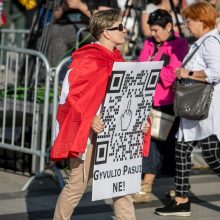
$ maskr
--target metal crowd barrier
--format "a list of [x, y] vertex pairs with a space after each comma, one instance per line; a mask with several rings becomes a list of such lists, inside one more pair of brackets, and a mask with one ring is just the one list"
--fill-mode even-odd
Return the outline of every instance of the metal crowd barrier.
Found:
[[[83, 32], [86, 32], [84, 33], [88, 32], [89, 32], [89, 31], [88, 27], [82, 27], [77, 31], [76, 36], [75, 50], [76, 49], [78, 49], [80, 45], [80, 37]], [[88, 34], [83, 41], [88, 40], [86, 39], [92, 35]]]
[[59, 79], [60, 74], [63, 70], [64, 74], [67, 72], [68, 67], [67, 67], [69, 62], [71, 58], [72, 57], [66, 57], [60, 62], [56, 68], [52, 68], [53, 76], [53, 100], [52, 117], [52, 132], [51, 137], [54, 137], [54, 130], [53, 128], [55, 127], [56, 117], [58, 103], [59, 97], [59, 87], [61, 87], [61, 83]]
[[0, 29], [1, 39], [1, 45], [12, 47], [23, 48], [27, 47], [26, 46], [27, 39], [29, 34], [30, 34], [30, 30], [24, 29]]
[[[45, 161], [47, 142], [48, 116], [49, 108], [50, 73], [50, 66], [45, 56], [38, 52], [33, 50], [12, 48], [4, 46], [0, 46], [0, 66], [5, 68], [1, 68], [1, 73], [0, 77], [5, 77], [2, 82], [3, 82], [0, 89], [0, 148], [28, 154], [32, 156], [32, 163], [31, 172], [34, 173], [42, 172], [45, 167]], [[44, 83], [40, 82], [40, 77], [38, 77], [44, 73]], [[44, 93], [42, 99], [39, 99], [39, 92]], [[34, 67], [32, 70], [33, 74], [30, 78], [30, 67]], [[31, 79], [31, 84], [27, 81]], [[11, 74], [13, 77], [9, 78]]]
[[[5, 152], [15, 155], [11, 161], [16, 162], [18, 159], [23, 164], [27, 154], [31, 161], [28, 167], [30, 166], [28, 173], [34, 174], [25, 185], [22, 190], [25, 190], [35, 178], [41, 177], [45, 173], [45, 169], [49, 169], [54, 171], [55, 177], [61, 187], [64, 185], [61, 173], [54, 163], [52, 163], [48, 160], [49, 152], [51, 146], [56, 116], [58, 101], [58, 93], [60, 86], [60, 73], [65, 74], [67, 68], [63, 70], [69, 58], [62, 60], [57, 67], [51, 68], [47, 59], [43, 54], [35, 50], [25, 49], [27, 36], [31, 32], [28, 30], [20, 30], [2, 29], [0, 32], [1, 36], [0, 55], [0, 153], [2, 157], [1, 161], [3, 160], [7, 163], [9, 163]], [[82, 27], [77, 34], [76, 39], [76, 49], [80, 44], [80, 35], [88, 29]], [[38, 92], [44, 87], [44, 94], [39, 101]], [[49, 93], [53, 94], [52, 100], [49, 100]], [[15, 164], [12, 171], [17, 172]], [[15, 44], [21, 38], [20, 45]], [[6, 170], [11, 169], [0, 166]], [[19, 157], [22, 153], [22, 158]], [[2, 150], [4, 153], [2, 156]]]

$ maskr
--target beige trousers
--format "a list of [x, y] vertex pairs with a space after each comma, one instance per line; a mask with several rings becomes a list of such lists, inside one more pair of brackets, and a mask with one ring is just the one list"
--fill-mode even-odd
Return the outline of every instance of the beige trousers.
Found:
[[[94, 152], [93, 146], [91, 145], [88, 150], [86, 154], [86, 159], [87, 160], [83, 161], [77, 158], [70, 158], [70, 172], [68, 180], [61, 193], [58, 199], [55, 210], [54, 216], [53, 220], [70, 220], [75, 208], [78, 204], [81, 198], [85, 191], [90, 178], [92, 177], [93, 170]], [[113, 198], [113, 206], [115, 215], [117, 220], [136, 220], [134, 208], [130, 195], [125, 196]]]

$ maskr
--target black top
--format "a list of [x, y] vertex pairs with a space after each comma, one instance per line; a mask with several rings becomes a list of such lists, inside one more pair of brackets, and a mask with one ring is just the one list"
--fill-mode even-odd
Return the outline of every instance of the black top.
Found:
[[[83, 23], [88, 24], [89, 22], [89, 18], [80, 11], [75, 9], [73, 9], [69, 11], [64, 13], [64, 14], [58, 22], [57, 20], [57, 23], [64, 24], [79, 23]], [[100, 6], [106, 6], [114, 8], [118, 8], [117, 0], [95, 0], [97, 1], [91, 0], [82, 0], [83, 3], [86, 3], [90, 11], [91, 11], [98, 8]]]

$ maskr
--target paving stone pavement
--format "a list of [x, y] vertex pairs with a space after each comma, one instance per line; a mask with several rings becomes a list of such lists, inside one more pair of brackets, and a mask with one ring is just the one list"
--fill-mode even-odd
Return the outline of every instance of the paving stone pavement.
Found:
[[[0, 170], [0, 220], [52, 220], [53, 213], [56, 201], [58, 197], [60, 190], [59, 186], [50, 175], [43, 176], [32, 182], [28, 190], [22, 191], [21, 190], [30, 177], [7, 172]], [[194, 168], [190, 179], [191, 183], [192, 213], [191, 217], [185, 217], [194, 220], [200, 219], [201, 220], [219, 220], [220, 212], [220, 179], [209, 170], [200, 156], [197, 155], [193, 157], [194, 163]], [[165, 193], [173, 186], [173, 179], [166, 177], [158, 177], [155, 182], [153, 189], [153, 196], [152, 201], [148, 203], [136, 204], [135, 205], [137, 220], [147, 219], [148, 220], [173, 220], [180, 219], [180, 217], [162, 217], [154, 214], [155, 208], [162, 206], [167, 200]], [[112, 210], [112, 203], [111, 199], [101, 201], [91, 202], [91, 184], [89, 184], [87, 190], [75, 212], [71, 219], [78, 220], [110, 220], [115, 219]]]

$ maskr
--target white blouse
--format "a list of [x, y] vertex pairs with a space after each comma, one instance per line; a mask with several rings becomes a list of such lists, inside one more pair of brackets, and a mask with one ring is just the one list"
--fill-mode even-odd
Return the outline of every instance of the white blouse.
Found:
[[[209, 112], [208, 118], [201, 120], [190, 120], [182, 118], [181, 117], [179, 130], [177, 134], [178, 141], [181, 141], [183, 137], [185, 142], [199, 140], [201, 140], [213, 134], [217, 135], [217, 136], [220, 141], [220, 36], [219, 32], [215, 29], [207, 33], [196, 41], [191, 47], [188, 53], [185, 58], [185, 59], [202, 43], [202, 45], [200, 47], [186, 65], [185, 68], [189, 70], [196, 71], [204, 70], [207, 77], [206, 80], [210, 83], [214, 83], [214, 88], [212, 100], [210, 107]], [[215, 36], [213, 37], [208, 37], [203, 43], [201, 42], [208, 36]]]

